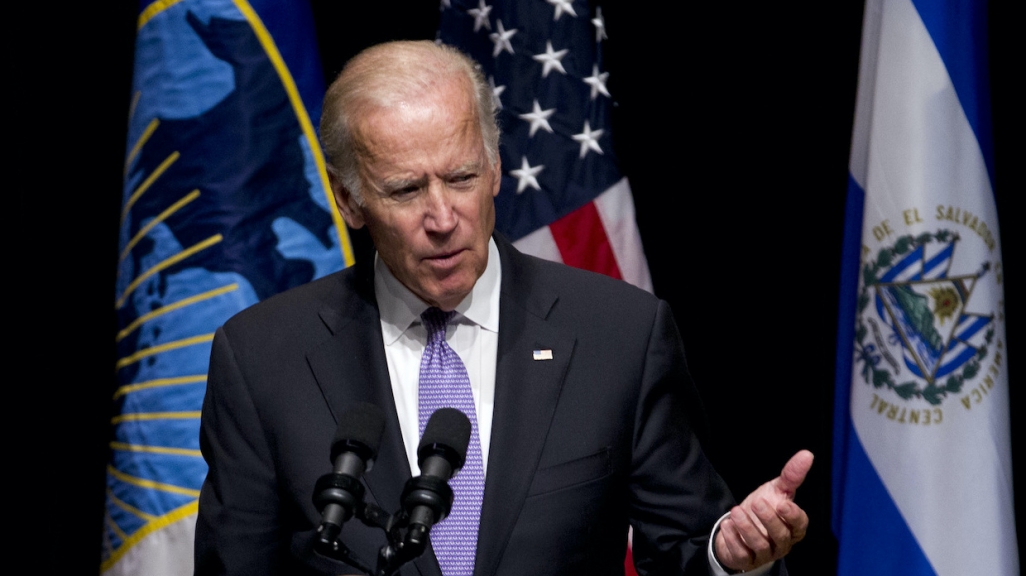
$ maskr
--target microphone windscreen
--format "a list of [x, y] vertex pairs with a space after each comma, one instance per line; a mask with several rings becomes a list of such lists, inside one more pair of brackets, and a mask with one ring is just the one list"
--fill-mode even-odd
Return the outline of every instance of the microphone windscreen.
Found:
[[459, 410], [452, 408], [441, 408], [432, 414], [427, 424], [418, 449], [418, 457], [423, 458], [425, 449], [429, 450], [434, 446], [445, 446], [454, 450], [459, 457], [459, 465], [461, 465], [466, 456], [471, 434], [471, 424], [469, 418]]
[[365, 459], [376, 459], [385, 424], [384, 413], [378, 406], [368, 403], [357, 403], [342, 413], [331, 450], [331, 461], [334, 462], [338, 455], [344, 451], [365, 452], [359, 455]]

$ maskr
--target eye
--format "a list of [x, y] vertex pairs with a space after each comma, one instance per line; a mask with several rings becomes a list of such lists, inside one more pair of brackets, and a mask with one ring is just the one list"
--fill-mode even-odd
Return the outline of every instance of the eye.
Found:
[[449, 180], [450, 184], [457, 186], [464, 186], [472, 184], [477, 178], [477, 173], [466, 173], [464, 174], [459, 174], [452, 176]]
[[400, 199], [408, 198], [414, 195], [419, 189], [419, 187], [415, 185], [409, 185], [404, 187], [393, 190], [390, 194], [393, 198]]

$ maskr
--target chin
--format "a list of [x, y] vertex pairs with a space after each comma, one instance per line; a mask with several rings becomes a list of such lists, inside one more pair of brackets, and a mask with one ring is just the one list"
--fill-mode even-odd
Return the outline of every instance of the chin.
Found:
[[426, 292], [428, 302], [446, 310], [454, 309], [473, 289], [474, 282], [448, 282], [443, 285], [436, 285], [433, 289]]

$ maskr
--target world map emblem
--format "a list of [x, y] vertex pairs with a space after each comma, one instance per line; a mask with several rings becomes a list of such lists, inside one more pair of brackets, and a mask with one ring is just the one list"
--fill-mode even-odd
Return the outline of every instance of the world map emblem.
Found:
[[857, 309], [855, 354], [859, 372], [864, 381], [876, 388], [888, 388], [905, 400], [920, 399], [937, 406], [950, 394], [956, 394], [979, 373], [994, 336], [994, 312], [975, 309], [972, 295], [979, 282], [990, 270], [990, 262], [985, 262], [975, 271], [952, 270], [954, 255], [962, 238], [951, 230], [939, 230], [935, 233], [901, 236], [893, 245], [881, 248], [876, 256], [863, 263]]

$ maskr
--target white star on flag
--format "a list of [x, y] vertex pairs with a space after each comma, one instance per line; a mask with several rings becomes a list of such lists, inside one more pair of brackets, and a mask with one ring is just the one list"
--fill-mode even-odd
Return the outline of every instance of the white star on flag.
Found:
[[611, 97], [606, 87], [606, 81], [610, 73], [607, 72], [599, 74], [598, 65], [594, 63], [593, 68], [593, 75], [589, 77], [584, 78], [584, 82], [591, 86], [591, 99], [594, 100], [597, 96], [598, 92], [607, 97]]
[[443, 10], [446, 8], [451, 8], [451, 0], [440, 0], [440, 5], [439, 10]]
[[492, 92], [493, 98], [494, 103], [497, 109], [501, 110], [503, 107], [500, 97], [503, 92], [506, 90], [506, 85], [496, 86], [494, 79], [494, 76], [489, 76], [488, 82]]
[[596, 7], [596, 17], [591, 20], [591, 23], [596, 27], [596, 42], [600, 42], [605, 39], [609, 39], [606, 34], [604, 19], [602, 15], [601, 7]]
[[594, 3], [578, 0], [483, 0], [491, 9], [488, 17], [492, 30], [473, 32], [474, 17], [467, 10], [480, 7], [481, 0], [461, 0], [442, 12], [437, 37], [475, 57], [492, 94], [503, 129], [501, 152], [502, 173], [496, 229], [514, 241], [516, 246], [526, 253], [622, 279], [651, 292], [652, 286], [637, 227], [630, 187], [617, 164], [610, 137], [615, 73], [603, 60], [607, 6], [597, 9]]
[[572, 136], [572, 139], [580, 143], [580, 159], [585, 157], [589, 149], [594, 150], [600, 154], [604, 154], [597, 141], [603, 133], [603, 129], [592, 131], [589, 124], [588, 120], [585, 120], [583, 132]]
[[491, 6], [486, 5], [484, 0], [480, 0], [478, 8], [468, 9], [467, 13], [475, 18], [474, 28], [474, 32], [478, 32], [482, 26], [490, 30], [492, 30], [488, 19], [489, 13], [493, 10]]
[[522, 193], [528, 186], [540, 191], [541, 189], [536, 177], [544, 169], [544, 165], [538, 165], [534, 167], [530, 166], [525, 156], [522, 156], [522, 163], [521, 168], [512, 170], [508, 173], [518, 179], [518, 184], [516, 192], [518, 194]]
[[551, 41], [546, 41], [546, 53], [534, 55], [533, 59], [543, 64], [542, 76], [544, 79], [553, 68], [565, 75], [566, 72], [561, 63], [561, 59], [567, 55], [570, 50], [564, 49], [558, 51], [554, 51], [552, 46]]
[[562, 14], [565, 12], [574, 17], [577, 16], [572, 6], [572, 0], [545, 0], [547, 2], [555, 7], [555, 11], [553, 20], [558, 21]]
[[494, 42], [493, 57], [497, 57], [503, 50], [507, 51], [511, 54], [514, 54], [514, 51], [509, 40], [518, 32], [516, 28], [506, 31], [503, 26], [501, 20], [497, 20], [497, 31], [489, 34], [489, 38]]
[[550, 133], [554, 133], [547, 120], [556, 112], [555, 108], [546, 110], [542, 110], [537, 99], [533, 100], [533, 108], [532, 112], [518, 115], [522, 119], [531, 123], [529, 137], [533, 137], [539, 128], [543, 128]]

